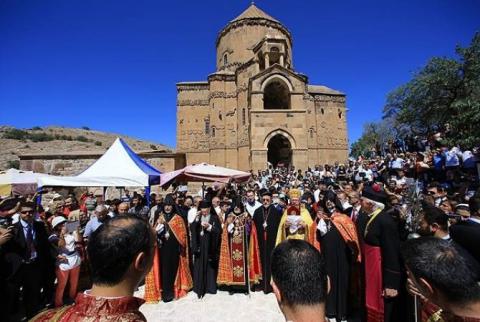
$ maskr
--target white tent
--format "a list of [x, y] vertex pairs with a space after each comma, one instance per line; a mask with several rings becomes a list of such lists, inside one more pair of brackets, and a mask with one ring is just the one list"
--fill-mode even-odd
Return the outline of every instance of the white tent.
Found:
[[117, 138], [110, 148], [92, 165], [83, 172], [77, 176], [51, 176], [38, 179], [38, 186], [73, 186], [96, 187], [108, 187], [141, 186], [146, 187], [160, 183], [160, 172], [141, 158], [121, 139]]

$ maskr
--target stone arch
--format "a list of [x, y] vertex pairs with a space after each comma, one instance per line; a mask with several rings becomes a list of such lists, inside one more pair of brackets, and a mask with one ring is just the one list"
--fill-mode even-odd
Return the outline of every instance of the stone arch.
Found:
[[275, 80], [279, 80], [284, 82], [288, 87], [289, 92], [292, 92], [293, 90], [293, 86], [288, 78], [280, 74], [274, 74], [264, 79], [261, 86], [261, 91], [264, 92], [265, 88], [271, 81]]
[[267, 162], [274, 167], [282, 166], [287, 167], [292, 165], [293, 154], [293, 150], [291, 140], [286, 136], [284, 132], [275, 132], [275, 134], [268, 139], [267, 146]]
[[264, 109], [291, 109], [291, 97], [292, 87], [290, 83], [286, 78], [281, 75], [273, 75], [266, 80], [262, 85], [263, 97]]
[[267, 135], [264, 140], [263, 145], [265, 149], [268, 149], [268, 145], [270, 141], [273, 137], [277, 135], [281, 135], [288, 139], [290, 143], [292, 149], [295, 149], [296, 147], [296, 142], [293, 136], [287, 131], [279, 128], [279, 129], [274, 130], [272, 131], [268, 134]]

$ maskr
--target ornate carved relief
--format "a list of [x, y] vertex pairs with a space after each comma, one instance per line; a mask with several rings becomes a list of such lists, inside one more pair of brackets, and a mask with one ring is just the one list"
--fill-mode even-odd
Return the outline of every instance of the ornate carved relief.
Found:
[[238, 95], [237, 94], [236, 92], [232, 93], [228, 93], [217, 91], [215, 92], [211, 92], [209, 95], [209, 99], [216, 98], [234, 98]]
[[214, 81], [234, 81], [236, 80], [236, 76], [235, 75], [225, 74], [213, 74], [208, 77], [209, 82]]
[[218, 71], [222, 71], [226, 69], [230, 69], [231, 67], [235, 67], [233, 68], [235, 69], [241, 66], [243, 64], [239, 62], [233, 62], [231, 63], [230, 63], [226, 65], [221, 66], [218, 70]]
[[201, 83], [181, 84], [177, 84], [177, 92], [188, 91], [202, 91], [209, 90], [209, 85], [206, 81], [206, 83]]
[[209, 100], [191, 100], [185, 99], [187, 100], [177, 100], [177, 105], [180, 106], [209, 106]]
[[235, 115], [236, 113], [236, 108], [233, 109], [235, 110], [226, 113], [226, 117], [231, 117]]

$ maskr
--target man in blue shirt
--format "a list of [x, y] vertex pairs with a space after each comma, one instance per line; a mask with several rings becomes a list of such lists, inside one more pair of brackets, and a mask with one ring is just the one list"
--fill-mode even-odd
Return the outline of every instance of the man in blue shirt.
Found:
[[95, 209], [94, 213], [86, 225], [83, 237], [88, 239], [91, 234], [99, 227], [103, 224], [103, 223], [108, 217], [108, 209], [103, 205], [98, 205]]

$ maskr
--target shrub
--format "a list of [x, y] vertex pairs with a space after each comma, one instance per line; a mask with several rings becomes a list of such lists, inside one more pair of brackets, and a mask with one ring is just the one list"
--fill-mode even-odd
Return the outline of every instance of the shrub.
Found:
[[81, 136], [77, 136], [75, 139], [76, 141], [85, 142], [89, 142], [89, 139], [84, 136], [80, 135]]
[[34, 142], [42, 142], [51, 141], [55, 139], [55, 136], [44, 133], [46, 132], [42, 132], [40, 133], [33, 133], [29, 134], [29, 139]]
[[98, 146], [102, 146], [102, 142], [100, 141], [95, 141], [95, 145]]
[[7, 139], [24, 140], [25, 140], [29, 137], [28, 132], [18, 129], [9, 129], [5, 131], [3, 135], [3, 138]]
[[153, 144], [151, 144], [150, 147], [152, 150], [157, 150], [157, 146]]
[[12, 168], [19, 169], [20, 167], [20, 161], [18, 160], [11, 160], [7, 161], [7, 168]]
[[37, 131], [42, 130], [42, 128], [38, 126], [35, 126], [30, 129], [33, 131]]

